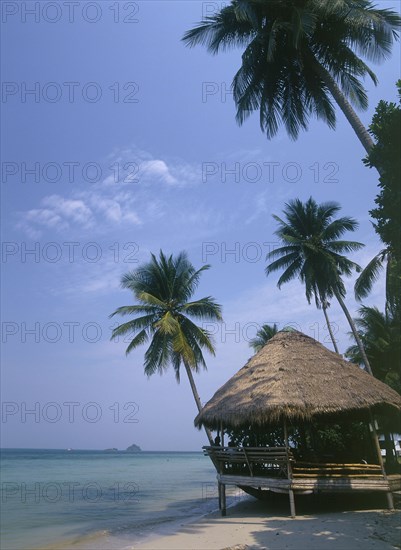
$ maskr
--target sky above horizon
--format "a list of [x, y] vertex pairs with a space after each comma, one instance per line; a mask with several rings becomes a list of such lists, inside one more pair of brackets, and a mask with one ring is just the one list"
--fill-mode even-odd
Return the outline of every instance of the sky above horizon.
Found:
[[[340, 202], [341, 214], [355, 217], [361, 225], [351, 238], [367, 245], [351, 258], [364, 266], [382, 247], [368, 217], [377, 193], [377, 174], [363, 165], [364, 150], [340, 111], [335, 132], [316, 121], [293, 143], [282, 128], [271, 142], [260, 132], [257, 113], [239, 128], [229, 85], [240, 63], [241, 49], [211, 57], [203, 47], [188, 50], [180, 40], [184, 32], [225, 3], [189, 1], [104, 2], [86, 2], [2, 2], [2, 146], [2, 274], [1, 297], [2, 343], [1, 394], [2, 402], [1, 447], [99, 449], [113, 447], [124, 449], [134, 442], [146, 450], [199, 450], [207, 438], [193, 426], [196, 407], [184, 373], [178, 386], [172, 370], [147, 379], [143, 372], [144, 346], [125, 356], [126, 341], [109, 341], [115, 320], [108, 317], [118, 306], [131, 304], [130, 293], [120, 288], [120, 277], [160, 250], [175, 254], [185, 249], [196, 268], [208, 262], [213, 267], [203, 274], [196, 297], [211, 295], [223, 306], [224, 323], [206, 326], [214, 333], [216, 357], [206, 356], [208, 371], [195, 376], [200, 398], [204, 402], [253, 355], [248, 343], [263, 322], [295, 327], [332, 349], [322, 312], [307, 303], [301, 284], [297, 280], [277, 290], [277, 275], [265, 276], [266, 254], [276, 246], [274, 214], [280, 214], [286, 201], [296, 198]], [[374, 69], [379, 78], [378, 87], [366, 80], [370, 108], [359, 117], [368, 126], [379, 99], [397, 101], [395, 82], [399, 77], [400, 49], [397, 43], [389, 60]], [[350, 344], [349, 327], [339, 307], [333, 302], [329, 311], [342, 354]], [[384, 281], [382, 276], [366, 303], [384, 307]], [[355, 317], [359, 306], [353, 298], [350, 278], [346, 302]], [[397, 2], [381, 1], [379, 6], [397, 8]]]

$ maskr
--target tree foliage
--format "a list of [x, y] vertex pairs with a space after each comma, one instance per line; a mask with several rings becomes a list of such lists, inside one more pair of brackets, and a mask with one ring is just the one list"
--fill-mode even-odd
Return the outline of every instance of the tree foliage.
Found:
[[278, 222], [278, 228], [275, 232], [283, 246], [274, 249], [267, 256], [267, 260], [273, 260], [265, 269], [267, 275], [275, 271], [284, 270], [278, 281], [278, 288], [293, 279], [298, 277], [305, 286], [306, 296], [309, 304], [313, 297], [317, 307], [321, 307], [322, 303], [331, 297], [335, 291], [345, 297], [345, 287], [342, 279], [342, 275], [349, 276], [355, 269], [360, 270], [359, 266], [343, 254], [358, 250], [364, 246], [360, 242], [342, 240], [342, 235], [348, 231], [354, 231], [359, 224], [353, 218], [347, 217], [334, 218], [340, 209], [339, 204], [332, 202], [328, 202], [318, 205], [312, 197], [304, 203], [298, 199], [293, 200], [284, 206], [284, 219], [273, 214], [274, 219]]
[[[362, 306], [359, 311], [359, 317], [355, 319], [355, 322], [366, 353], [368, 357], [374, 376], [386, 383], [401, 394], [401, 335], [399, 321], [389, 313], [382, 313], [375, 307]], [[360, 364], [362, 361], [358, 346], [354, 345], [348, 348], [345, 355], [354, 363]]]
[[178, 381], [180, 378], [180, 366], [182, 362], [196, 372], [200, 366], [207, 367], [201, 350], [205, 349], [214, 355], [214, 350], [211, 335], [207, 330], [195, 324], [191, 318], [217, 321], [221, 320], [221, 306], [210, 296], [193, 301], [189, 301], [196, 290], [202, 273], [211, 266], [205, 265], [197, 271], [183, 251], [175, 257], [166, 255], [161, 251], [158, 259], [152, 253], [150, 262], [146, 263], [137, 269], [124, 275], [121, 282], [122, 287], [132, 291], [136, 304], [120, 307], [111, 315], [134, 316], [131, 320], [116, 327], [112, 333], [112, 339], [129, 334], [132, 338], [126, 350], [127, 355], [134, 349], [150, 340], [150, 344], [145, 354], [144, 369], [146, 374], [150, 376], [157, 372], [162, 373], [171, 363]]
[[[380, 101], [369, 129], [376, 142], [364, 162], [367, 166], [377, 168], [380, 174], [379, 187], [380, 191], [375, 200], [377, 207], [369, 211], [374, 221], [374, 227], [385, 246], [369, 263], [362, 272], [355, 285], [355, 293], [358, 300], [367, 296], [384, 266], [386, 266], [386, 312], [392, 316], [395, 322], [397, 320], [401, 330], [401, 106], [392, 102]], [[401, 79], [397, 83], [399, 96], [401, 104]]]
[[[211, 53], [216, 54], [223, 50], [239, 47], [243, 49], [241, 66], [233, 79], [233, 91], [237, 109], [237, 120], [240, 125], [253, 112], [259, 110], [261, 130], [270, 138], [276, 134], [280, 124], [284, 125], [291, 138], [295, 139], [301, 130], [307, 129], [311, 117], [315, 116], [334, 128], [336, 120], [333, 97], [350, 116], [349, 120], [357, 118], [348, 102], [358, 108], [365, 109], [368, 102], [362, 79], [368, 75], [376, 84], [377, 77], [363, 59], [378, 62], [389, 56], [393, 42], [398, 36], [396, 31], [400, 26], [400, 17], [396, 12], [388, 9], [378, 9], [368, 0], [232, 0], [229, 5], [224, 7], [213, 16], [209, 16], [185, 34], [183, 39], [188, 46], [205, 45]], [[363, 127], [361, 141], [366, 138], [364, 145], [367, 151], [371, 145], [369, 135]], [[356, 132], [361, 123], [355, 120], [354, 128]]]
[[266, 324], [262, 325], [260, 329], [257, 332], [254, 338], [250, 340], [249, 344], [254, 350], [256, 352], [263, 348], [266, 343], [278, 332], [278, 327], [276, 323], [272, 325]]
[[401, 79], [397, 83], [400, 105], [382, 100], [378, 105], [369, 130], [375, 139], [376, 143], [369, 154], [364, 160], [365, 164], [370, 167], [375, 167], [380, 170], [379, 193], [375, 200], [377, 206], [369, 212], [375, 221], [374, 226], [381, 239], [390, 250], [395, 261], [400, 265], [401, 261]]

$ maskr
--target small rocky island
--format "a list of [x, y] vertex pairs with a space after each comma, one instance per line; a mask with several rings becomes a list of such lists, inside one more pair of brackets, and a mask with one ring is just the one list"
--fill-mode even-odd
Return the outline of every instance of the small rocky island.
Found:
[[132, 444], [125, 450], [128, 452], [134, 453], [141, 452], [141, 448], [137, 445], [136, 444]]
[[103, 451], [105, 452], [118, 452], [118, 449], [116, 448], [108, 448]]

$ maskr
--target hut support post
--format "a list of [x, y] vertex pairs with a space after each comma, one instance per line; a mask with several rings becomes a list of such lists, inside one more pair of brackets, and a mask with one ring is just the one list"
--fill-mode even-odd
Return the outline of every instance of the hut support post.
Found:
[[[219, 482], [219, 509], [221, 510], [221, 514], [222, 516], [226, 516], [226, 488], [224, 483]], [[221, 446], [223, 447], [225, 446], [224, 437], [224, 431], [223, 424], [222, 422], [220, 426], [221, 438]], [[220, 474], [223, 474], [223, 468], [221, 465]]]
[[290, 482], [289, 491], [290, 511], [292, 519], [296, 517], [296, 515], [294, 493], [292, 489], [292, 476], [291, 465], [289, 455], [288, 437], [286, 420], [284, 418], [284, 435], [286, 452], [287, 462], [287, 475]]
[[[377, 455], [382, 471], [384, 478], [387, 479], [386, 471], [385, 470], [383, 461], [378, 437], [375, 425], [375, 421], [373, 417], [371, 417], [371, 425], [370, 423], [371, 428], [372, 438], [376, 449]], [[394, 503], [392, 493], [390, 489], [387, 493], [387, 501], [389, 510], [394, 510]]]
[[221, 499], [222, 503], [221, 510], [221, 514], [222, 516], [226, 516], [226, 488], [224, 483], [222, 484], [221, 485]]

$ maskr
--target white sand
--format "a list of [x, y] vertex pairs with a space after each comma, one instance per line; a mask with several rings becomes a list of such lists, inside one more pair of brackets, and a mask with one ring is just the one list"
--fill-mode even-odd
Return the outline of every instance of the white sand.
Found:
[[338, 508], [316, 510], [316, 504], [312, 511], [292, 519], [288, 517], [288, 512], [283, 507], [283, 503], [279, 504], [277, 513], [273, 514], [271, 505], [253, 499], [240, 501], [235, 507], [228, 509], [226, 517], [221, 517], [219, 512], [208, 515], [194, 522], [180, 526], [179, 530], [131, 547], [132, 549], [149, 550], [264, 550], [270, 549], [283, 550], [389, 550], [401, 547], [401, 511], [391, 512], [381, 510], [339, 511]]

